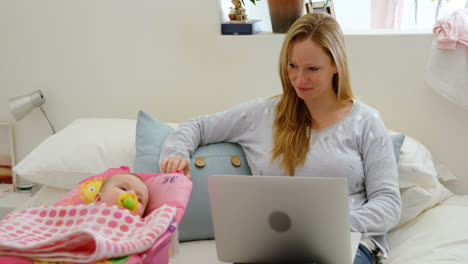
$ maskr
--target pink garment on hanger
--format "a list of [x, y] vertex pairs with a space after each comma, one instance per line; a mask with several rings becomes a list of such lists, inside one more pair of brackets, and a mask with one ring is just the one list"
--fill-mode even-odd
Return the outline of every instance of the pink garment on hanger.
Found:
[[462, 44], [468, 48], [468, 9], [459, 9], [454, 12], [451, 16], [444, 18], [438, 20], [433, 28], [433, 32], [437, 40], [437, 48], [442, 49], [450, 49], [452, 50], [456, 48], [456, 44], [458, 43]]
[[434, 38], [431, 48], [426, 75], [426, 81], [431, 88], [440, 95], [468, 110], [468, 9], [462, 9], [454, 12], [451, 16], [437, 20], [433, 30], [434, 34]]

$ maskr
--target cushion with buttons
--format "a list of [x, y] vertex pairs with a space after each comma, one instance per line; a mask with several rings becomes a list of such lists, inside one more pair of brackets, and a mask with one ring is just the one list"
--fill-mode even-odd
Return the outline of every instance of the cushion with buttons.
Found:
[[[179, 241], [201, 240], [214, 238], [207, 182], [207, 176], [215, 174], [234, 175], [251, 175], [251, 172], [242, 149], [238, 144], [223, 142], [198, 147], [194, 152], [191, 158], [190, 168], [190, 172], [192, 176], [192, 193], [183, 218], [178, 228], [179, 232]], [[174, 129], [167, 124], [153, 117], [148, 113], [140, 111], [138, 115], [136, 130], [136, 154], [134, 168], [135, 172], [144, 173], [160, 173], [159, 163], [161, 146], [168, 135]]]

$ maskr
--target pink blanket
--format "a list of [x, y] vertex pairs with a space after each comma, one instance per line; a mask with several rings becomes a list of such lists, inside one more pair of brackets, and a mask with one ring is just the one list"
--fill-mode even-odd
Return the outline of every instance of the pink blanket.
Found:
[[168, 228], [177, 212], [175, 207], [163, 205], [144, 218], [142, 218], [126, 209], [105, 204], [83, 204], [81, 205], [55, 206], [43, 206], [24, 210], [10, 215], [0, 222], [0, 255], [13, 255], [26, 257], [37, 260], [53, 262], [55, 261], [87, 263], [94, 262], [99, 260], [131, 255], [140, 253], [149, 249], [155, 242]]

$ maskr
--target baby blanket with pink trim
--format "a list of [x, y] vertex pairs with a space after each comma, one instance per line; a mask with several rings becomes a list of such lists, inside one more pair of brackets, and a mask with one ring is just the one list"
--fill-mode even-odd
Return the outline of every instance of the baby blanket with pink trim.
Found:
[[149, 249], [155, 242], [168, 228], [175, 216], [176, 208], [164, 204], [143, 218], [128, 210], [114, 205], [92, 203], [88, 204], [61, 206], [44, 206], [28, 209], [11, 214], [0, 222], [0, 255], [13, 255], [26, 257], [37, 260], [53, 262], [68, 262], [91, 263], [101, 260], [141, 253]]

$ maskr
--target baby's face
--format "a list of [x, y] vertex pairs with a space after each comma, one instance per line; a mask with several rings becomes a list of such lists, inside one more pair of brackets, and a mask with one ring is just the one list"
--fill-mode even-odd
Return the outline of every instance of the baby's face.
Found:
[[120, 173], [112, 176], [96, 196], [95, 202], [103, 202], [111, 204], [117, 204], [120, 195], [126, 193], [131, 193], [135, 194], [138, 198], [138, 205], [136, 213], [142, 217], [145, 210], [149, 200], [149, 196], [146, 184], [142, 180], [131, 174]]

